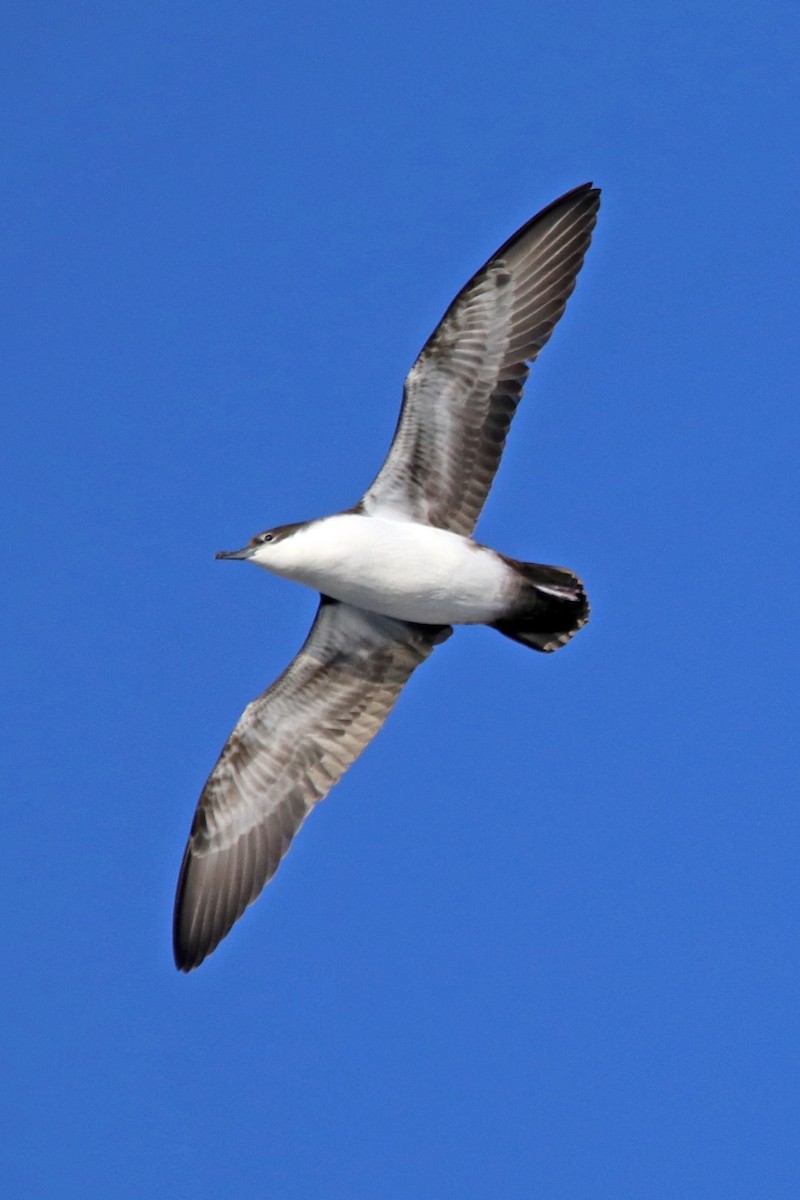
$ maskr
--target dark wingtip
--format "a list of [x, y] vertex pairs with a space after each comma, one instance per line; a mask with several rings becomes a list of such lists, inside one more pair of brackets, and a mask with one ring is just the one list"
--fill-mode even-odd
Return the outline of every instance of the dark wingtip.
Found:
[[198, 945], [193, 945], [184, 930], [184, 920], [187, 877], [191, 859], [190, 845], [187, 844], [180, 870], [176, 891], [173, 918], [172, 943], [174, 963], [178, 971], [186, 974], [201, 964], [206, 954], [200, 951]]
[[185, 974], [196, 968], [202, 962], [202, 958], [198, 959], [196, 954], [191, 953], [189, 946], [185, 942], [181, 935], [179, 925], [179, 915], [177, 909], [173, 929], [173, 957], [175, 966], [178, 971]]
[[[533, 229], [558, 210], [567, 209], [573, 204], [578, 209], [583, 201], [586, 214], [592, 214], [593, 219], [589, 228], [589, 232], [594, 227], [596, 216], [600, 206], [601, 189], [595, 186], [590, 180], [563, 194], [534, 215], [510, 236], [495, 252], [487, 262], [486, 266], [505, 255]], [[444, 320], [473, 282], [474, 276], [457, 295], [445, 314]]]

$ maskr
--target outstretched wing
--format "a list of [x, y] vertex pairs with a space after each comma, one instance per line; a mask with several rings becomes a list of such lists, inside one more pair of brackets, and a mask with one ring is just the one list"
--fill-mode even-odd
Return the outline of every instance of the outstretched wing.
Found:
[[563, 196], [538, 214], [501, 247], [458, 294], [423, 349], [406, 380], [400, 417], [387, 460], [360, 503], [368, 514], [387, 512], [470, 536], [489, 492], [501, 457], [510, 423], [521, 396], [531, 363], [548, 340], [572, 292], [589, 243], [599, 207], [599, 190], [587, 183]]
[[380, 729], [411, 673], [451, 631], [449, 627], [416, 626], [323, 598], [306, 642], [288, 668], [268, 690], [246, 708], [205, 785], [197, 807], [178, 882], [174, 920], [175, 964], [185, 972], [197, 966], [218, 944], [272, 876], [307, 814], [327, 793]]

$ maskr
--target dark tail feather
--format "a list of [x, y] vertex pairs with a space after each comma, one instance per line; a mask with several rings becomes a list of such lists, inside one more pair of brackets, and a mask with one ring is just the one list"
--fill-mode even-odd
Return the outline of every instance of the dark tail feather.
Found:
[[517, 603], [508, 616], [492, 623], [492, 627], [513, 640], [542, 652], [552, 652], [564, 645], [587, 623], [589, 616], [589, 604], [581, 582], [572, 572], [561, 568], [508, 560], [520, 576], [521, 589]]

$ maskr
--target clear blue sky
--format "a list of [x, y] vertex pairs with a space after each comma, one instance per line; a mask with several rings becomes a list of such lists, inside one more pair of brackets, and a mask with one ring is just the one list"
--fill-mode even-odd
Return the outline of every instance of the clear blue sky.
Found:
[[[70, 3], [6, 4], [2, 18], [2, 314], [3, 828], [2, 1140], [0, 1186], [4, 1197], [332, 1200], [678, 1200], [800, 1195], [798, 996], [798, 282], [797, 5], [789, 4], [494, 3]], [[310, 592], [212, 556], [264, 527], [349, 506], [372, 477], [394, 428], [405, 371], [452, 296], [487, 255], [539, 207], [588, 178], [605, 189], [599, 226], [572, 304], [533, 374], [478, 535], [511, 555], [572, 566], [587, 582], [594, 620], [564, 652], [544, 659], [486, 630], [461, 631], [415, 676], [384, 731], [310, 820], [274, 882], [214, 956], [190, 978], [176, 974], [169, 954], [172, 890], [200, 786], [243, 706], [278, 674], [303, 640], [316, 603]]]

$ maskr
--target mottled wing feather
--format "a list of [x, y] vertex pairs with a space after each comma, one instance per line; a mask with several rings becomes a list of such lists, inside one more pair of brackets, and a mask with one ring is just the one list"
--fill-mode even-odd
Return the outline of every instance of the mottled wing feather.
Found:
[[496, 473], [512, 418], [521, 397], [530, 365], [549, 338], [567, 303], [591, 239], [599, 205], [599, 190], [587, 184], [568, 193], [537, 215], [500, 248], [457, 296], [424, 347], [407, 378], [400, 417], [388, 458], [360, 503], [368, 514], [387, 512], [465, 535], [472, 533]]
[[270, 688], [247, 707], [222, 752], [200, 796], [178, 883], [174, 922], [174, 951], [177, 966], [186, 972], [197, 966], [218, 944], [272, 876], [307, 814], [329, 791], [379, 730], [411, 673], [450, 632], [449, 627], [418, 626], [377, 615], [324, 598], [308, 638], [294, 661]]

